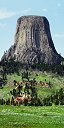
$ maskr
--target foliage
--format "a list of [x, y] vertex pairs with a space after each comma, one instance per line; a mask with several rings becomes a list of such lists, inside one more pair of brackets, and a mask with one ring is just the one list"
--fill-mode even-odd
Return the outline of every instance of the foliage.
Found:
[[59, 74], [60, 75], [64, 75], [64, 64], [60, 63], [62, 64], [47, 64], [43, 63], [39, 64], [41, 63], [31, 65], [29, 64], [25, 64], [14, 60], [16, 59], [12, 58], [9, 60], [4, 60], [0, 62], [0, 65], [5, 67], [6, 68], [6, 72], [9, 74], [10, 73], [17, 73], [19, 75], [22, 69], [27, 69], [25, 70], [31, 69], [35, 70], [36, 69], [40, 71], [45, 71]]

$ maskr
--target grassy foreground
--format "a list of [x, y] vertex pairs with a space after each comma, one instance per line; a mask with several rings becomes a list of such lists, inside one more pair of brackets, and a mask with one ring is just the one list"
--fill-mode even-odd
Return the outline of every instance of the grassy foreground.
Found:
[[64, 128], [64, 106], [59, 106], [43, 107], [38, 107], [22, 106], [6, 106], [2, 105], [4, 106], [0, 106], [0, 128]]

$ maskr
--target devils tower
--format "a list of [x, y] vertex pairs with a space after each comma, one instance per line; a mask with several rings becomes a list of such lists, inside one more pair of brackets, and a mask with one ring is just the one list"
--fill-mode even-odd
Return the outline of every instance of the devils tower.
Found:
[[13, 46], [11, 46], [9, 50], [3, 55], [2, 60], [5, 59], [9, 60], [11, 58], [15, 58], [15, 61], [18, 61], [24, 63], [28, 63], [26, 64], [31, 63], [29, 64], [39, 63], [56, 64], [60, 63], [61, 62], [61, 58], [59, 54], [57, 52], [54, 46], [51, 35], [50, 30], [49, 22], [48, 21], [46, 17], [38, 16], [24, 16], [20, 17], [17, 21], [17, 25], [15, 37], [15, 41]]

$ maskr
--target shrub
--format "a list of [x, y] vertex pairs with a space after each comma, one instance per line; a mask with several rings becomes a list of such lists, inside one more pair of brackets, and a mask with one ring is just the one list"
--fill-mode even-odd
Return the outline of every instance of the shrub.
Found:
[[10, 105], [10, 100], [9, 97], [6, 101], [6, 105]]

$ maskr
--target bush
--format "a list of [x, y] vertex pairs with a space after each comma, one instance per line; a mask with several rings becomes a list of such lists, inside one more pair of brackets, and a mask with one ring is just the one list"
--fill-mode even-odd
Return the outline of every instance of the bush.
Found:
[[0, 99], [0, 105], [4, 105], [5, 104], [5, 100], [3, 99], [4, 98]]
[[10, 99], [7, 99], [6, 101], [6, 105], [10, 105]]

